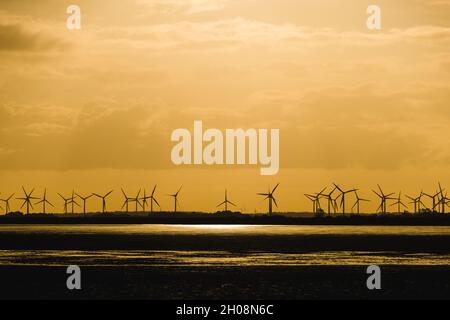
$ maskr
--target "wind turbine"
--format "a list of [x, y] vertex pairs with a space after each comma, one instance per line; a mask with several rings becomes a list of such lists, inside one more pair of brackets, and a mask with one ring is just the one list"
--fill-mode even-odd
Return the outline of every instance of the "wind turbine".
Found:
[[441, 213], [444, 214], [445, 214], [446, 210], [446, 205], [448, 205], [448, 202], [450, 199], [447, 198], [447, 192], [444, 197], [444, 189], [442, 189], [442, 187], [440, 183], [439, 184], [440, 198], [438, 203], [441, 207]]
[[224, 205], [225, 207], [225, 212], [228, 212], [228, 204], [232, 205], [232, 206], [236, 207], [236, 205], [232, 202], [228, 200], [227, 190], [225, 190], [225, 198], [224, 202], [223, 202], [216, 206], [219, 207]]
[[71, 200], [70, 198], [66, 198], [62, 195], [59, 192], [58, 194], [62, 199], [64, 202], [64, 214], [67, 214], [68, 212], [68, 204], [70, 204], [70, 200]]
[[353, 207], [352, 206], [352, 211], [356, 206], [357, 208], [357, 213], [359, 216], [360, 212], [360, 203], [363, 202], [370, 202], [370, 200], [364, 199], [359, 197], [359, 195], [357, 191], [355, 191], [356, 201]]
[[178, 197], [181, 191], [183, 186], [181, 186], [178, 191], [174, 194], [173, 195], [169, 195], [169, 196], [174, 198], [174, 213], [177, 213], [177, 206], [179, 206], [179, 204]]
[[[317, 207], [320, 206], [320, 203], [317, 196], [312, 195], [308, 194], [304, 194], [304, 196], [312, 202], [313, 206], [312, 212], [314, 215], [317, 211]], [[317, 203], [319, 202], [319, 204]]]
[[125, 199], [123, 204], [122, 209], [125, 207], [126, 207], [126, 213], [130, 212], [129, 211], [129, 204], [132, 200], [133, 202], [133, 198], [128, 197], [124, 190], [123, 191], [123, 187], [121, 190]]
[[9, 214], [10, 206], [9, 202], [15, 194], [12, 194], [9, 198], [5, 199], [0, 199], [0, 201], [4, 202], [5, 204], [5, 215]]
[[112, 190], [103, 196], [96, 193], [92, 194], [95, 196], [101, 199], [102, 199], [102, 212], [103, 214], [106, 213], [106, 199], [112, 192], [113, 194], [113, 190]]
[[[332, 199], [334, 198], [332, 197], [334, 193], [337, 189], [335, 186], [331, 192], [327, 194], [323, 194], [323, 193], [326, 189], [323, 190], [319, 195], [320, 195], [327, 199], [328, 203], [328, 215], [332, 216], [331, 215], [331, 210], [332, 206], [336, 214], [336, 202], [335, 204], [336, 199]], [[319, 208], [320, 206], [320, 202], [318, 198], [319, 204]]]
[[91, 198], [94, 195], [92, 194], [88, 196], [81, 196], [80, 194], [76, 193], [77, 197], [80, 198], [83, 202], [83, 214], [85, 217], [86, 213], [86, 206], [87, 200]]
[[407, 209], [407, 207], [402, 201], [402, 192], [400, 192], [398, 198], [396, 200], [398, 201], [390, 205], [393, 206], [397, 205], [398, 207], [398, 211], [397, 211], [399, 215], [401, 212], [401, 206], [402, 206]]
[[425, 206], [422, 201], [423, 194], [421, 191], [421, 194], [417, 197], [416, 198], [406, 195], [405, 196], [412, 201], [411, 204], [414, 204], [414, 212], [415, 214], [420, 213], [421, 209], [421, 205]]
[[343, 214], [344, 216], [346, 212], [345, 209], [345, 198], [347, 194], [352, 193], [359, 190], [355, 189], [353, 189], [344, 191], [344, 190], [340, 188], [337, 184], [334, 184], [334, 185], [339, 191], [341, 193], [339, 197], [341, 198], [341, 207], [343, 210]]
[[46, 190], [45, 188], [43, 198], [38, 202], [34, 204], [37, 205], [42, 204], [43, 206], [43, 214], [46, 214], [46, 204], [50, 205], [50, 206], [54, 207], [53, 204], [48, 201], [46, 195]]
[[142, 206], [140, 202], [139, 198], [141, 191], [141, 189], [139, 189], [139, 191], [135, 198], [132, 199], [133, 203], [134, 201], [136, 205], [135, 210], [136, 214], [138, 211], [138, 206], [139, 206], [143, 207]]
[[397, 199], [391, 197], [396, 193], [387, 194], [389, 195], [384, 194], [384, 193], [380, 185], [377, 185], [380, 192], [381, 193], [375, 192], [377, 191], [371, 190], [381, 199], [381, 203], [378, 209], [378, 211], [380, 211], [384, 214], [388, 213], [387, 212], [387, 200], [395, 200]]
[[437, 194], [431, 195], [427, 193], [423, 193], [423, 195], [431, 199], [432, 201], [432, 211], [434, 212], [436, 208], [436, 207], [438, 204], [436, 203], [436, 199], [441, 195], [441, 191], [440, 191], [436, 193]]
[[325, 187], [321, 192], [314, 194], [316, 195], [309, 194], [305, 194], [305, 198], [306, 197], [311, 201], [313, 202], [313, 212], [314, 214], [321, 210], [321, 206], [320, 199], [324, 196], [323, 192], [327, 189]]
[[[148, 199], [152, 200], [151, 201], [150, 205], [151, 209], [151, 213], [153, 213], [153, 207], [154, 203], [160, 208], [161, 208], [160, 205], [155, 197], [156, 189], [157, 189], [157, 185], [155, 185], [150, 197]], [[143, 201], [143, 206], [145, 212], [145, 205]], [[145, 196], [144, 194], [144, 198], [146, 198]], [[146, 201], [145, 199], [142, 200]]]
[[32, 196], [34, 189], [29, 193], [28, 194], [23, 186], [22, 185], [22, 189], [24, 193], [24, 197], [22, 198], [17, 198], [17, 200], [22, 200], [23, 202], [21, 209], [26, 205], [27, 213], [28, 215], [30, 212], [30, 206], [32, 210], [33, 208], [33, 206], [31, 202], [33, 200], [38, 200], [40, 199]]
[[273, 196], [280, 184], [277, 184], [273, 190], [271, 191], [270, 186], [268, 192], [269, 193], [258, 193], [259, 196], [263, 196], [266, 198], [263, 200], [269, 200], [269, 215], [271, 215], [273, 211], [273, 203], [278, 208], [277, 202], [274, 196]]
[[76, 199], [75, 192], [73, 191], [71, 196], [69, 204], [71, 204], [71, 210], [73, 215], [74, 213], [74, 205], [77, 205], [79, 207], [81, 206], [74, 200]]

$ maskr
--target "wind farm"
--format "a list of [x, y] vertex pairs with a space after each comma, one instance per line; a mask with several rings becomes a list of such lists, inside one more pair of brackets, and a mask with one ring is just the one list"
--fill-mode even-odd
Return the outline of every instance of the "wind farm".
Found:
[[[202, 221], [209, 223], [217, 222], [216, 218], [220, 218], [220, 223], [249, 223], [253, 222], [262, 223], [276, 222], [283, 224], [297, 224], [320, 223], [324, 224], [359, 223], [363, 221], [373, 224], [386, 219], [402, 218], [402, 223], [426, 218], [430, 225], [435, 219], [437, 224], [445, 222], [450, 206], [450, 200], [446, 191], [439, 182], [435, 193], [427, 193], [422, 191], [416, 196], [411, 196], [402, 192], [396, 193], [386, 193], [380, 185], [373, 191], [374, 197], [361, 196], [361, 191], [357, 188], [343, 189], [338, 183], [332, 183], [327, 187], [322, 188], [319, 192], [305, 193], [305, 197], [312, 205], [311, 211], [305, 210], [292, 211], [282, 210], [279, 205], [283, 203], [283, 196], [275, 196], [282, 186], [278, 183], [272, 189], [269, 185], [267, 192], [255, 194], [258, 198], [262, 196], [261, 209], [266, 202], [266, 210], [247, 212], [239, 208], [236, 203], [229, 198], [229, 190], [225, 189], [223, 201], [211, 207], [211, 211], [192, 210], [181, 210], [180, 199], [184, 186], [180, 186], [175, 193], [166, 195], [173, 200], [162, 204], [156, 197], [157, 185], [149, 188], [140, 188], [135, 195], [130, 195], [121, 187], [122, 203], [120, 209], [107, 206], [109, 200], [113, 200], [114, 190], [103, 194], [72, 191], [68, 197], [59, 192], [53, 193], [63, 201], [55, 205], [52, 201], [47, 188], [43, 189], [42, 198], [34, 197], [35, 188], [29, 192], [22, 186], [23, 197], [18, 197], [14, 204], [14, 194], [0, 200], [4, 205], [4, 215], [0, 217], [0, 223], [8, 223], [13, 218], [20, 221], [29, 221], [33, 217], [38, 224], [40, 218], [84, 218], [83, 224], [101, 218], [102, 222], [114, 221], [114, 218], [141, 218], [143, 223], [158, 223], [180, 221], [190, 223]], [[94, 203], [88, 200], [96, 196], [100, 201], [100, 211], [93, 210]], [[379, 203], [376, 211], [372, 212], [369, 208], [370, 203]], [[424, 197], [429, 197], [429, 202], [424, 201]], [[406, 203], [404, 198], [409, 199]]]

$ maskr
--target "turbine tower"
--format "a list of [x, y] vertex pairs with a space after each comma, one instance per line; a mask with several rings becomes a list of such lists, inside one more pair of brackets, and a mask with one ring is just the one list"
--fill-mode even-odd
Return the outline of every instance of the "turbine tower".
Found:
[[75, 192], [73, 191], [71, 196], [69, 204], [71, 204], [71, 213], [74, 214], [74, 205], [77, 205], [79, 207], [81, 206], [74, 200], [76, 199]]
[[444, 197], [444, 190], [441, 185], [439, 182], [439, 184], [440, 198], [438, 204], [440, 207], [441, 205], [441, 213], [444, 214], [446, 213], [446, 206], [447, 206], [450, 199], [447, 198], [447, 192]]
[[342, 212], [344, 216], [346, 214], [345, 205], [345, 198], [347, 194], [352, 193], [358, 191], [357, 189], [353, 189], [344, 191], [344, 190], [340, 188], [337, 184], [334, 184], [334, 185], [339, 191], [341, 193], [339, 197], [341, 198], [341, 207], [343, 210]]
[[[323, 196], [326, 200], [327, 198], [328, 206], [328, 215], [331, 216], [331, 210], [333, 207], [335, 214], [336, 212], [336, 199], [333, 199], [333, 195], [337, 189], [335, 186], [332, 191], [330, 193], [326, 194], [322, 193], [327, 189], [324, 189], [319, 195]], [[320, 205], [320, 200], [319, 202], [319, 207]]]
[[93, 195], [101, 199], [102, 199], [102, 213], [105, 214], [106, 212], [106, 207], [107, 201], [106, 203], [106, 198], [113, 193], [113, 190], [112, 190], [103, 196], [99, 194], [95, 193]]
[[5, 199], [0, 199], [0, 201], [4, 202], [5, 204], [5, 215], [7, 215], [9, 213], [10, 209], [10, 205], [9, 203], [12, 198], [15, 194], [12, 194], [9, 198]]
[[126, 213], [129, 213], [129, 203], [133, 201], [133, 198], [128, 197], [124, 190], [123, 191], [123, 187], [121, 190], [123, 194], [125, 200], [124, 201], [122, 208], [123, 211], [124, 207], [126, 207]]
[[86, 216], [86, 208], [87, 200], [88, 200], [94, 195], [92, 194], [88, 196], [83, 196], [77, 193], [76, 192], [77, 197], [81, 199], [83, 202], [83, 215]]
[[432, 207], [431, 207], [433, 212], [435, 212], [435, 210], [439, 203], [437, 203], [437, 200], [440, 195], [441, 195], [441, 191], [440, 191], [435, 194], [431, 195], [427, 193], [423, 193], [423, 195], [431, 199], [432, 201]]
[[48, 201], [46, 195], [46, 188], [44, 191], [43, 198], [38, 202], [34, 204], [37, 205], [42, 204], [43, 206], [43, 212], [41, 213], [46, 214], [46, 204], [50, 205], [50, 206], [54, 207], [53, 204]]
[[174, 198], [174, 213], [177, 213], [177, 208], [179, 205], [178, 197], [181, 191], [183, 186], [181, 186], [178, 191], [174, 194], [173, 195], [169, 195], [169, 196]]
[[225, 207], [225, 212], [229, 212], [228, 209], [228, 204], [232, 205], [232, 206], [236, 207], [236, 205], [232, 202], [228, 200], [227, 190], [225, 190], [225, 198], [224, 202], [223, 202], [216, 206], [219, 207], [220, 207], [224, 205]]
[[135, 198], [132, 199], [133, 202], [135, 202], [135, 211], [137, 214], [138, 210], [138, 206], [141, 206], [142, 208], [142, 204], [140, 202], [139, 198], [141, 191], [141, 189], [139, 189], [138, 193]]
[[422, 201], [423, 194], [421, 191], [421, 194], [417, 197], [410, 197], [412, 196], [405, 195], [407, 198], [411, 200], [410, 204], [414, 204], [414, 212], [415, 214], [420, 213], [421, 209], [421, 205], [425, 206]]
[[305, 194], [305, 198], [306, 196], [313, 204], [313, 213], [315, 214], [320, 210], [322, 209], [320, 201], [321, 197], [326, 196], [322, 193], [327, 189], [325, 187], [321, 192], [317, 193], [314, 195], [309, 194]]
[[379, 193], [373, 190], [372, 191], [381, 199], [381, 203], [377, 211], [381, 211], [384, 214], [388, 213], [387, 212], [387, 200], [395, 200], [397, 199], [391, 197], [396, 193], [387, 194], [389, 195], [384, 194], [384, 193], [380, 185], [377, 185], [379, 190]]
[[32, 196], [34, 189], [29, 193], [28, 194], [23, 186], [22, 185], [23, 194], [24, 192], [24, 197], [22, 198], [17, 198], [17, 200], [22, 200], [23, 202], [23, 203], [20, 209], [22, 209], [26, 204], [27, 214], [27, 216], [30, 212], [30, 206], [32, 210], [33, 209], [32, 200], [38, 200], [40, 199]]
[[70, 198], [66, 198], [62, 195], [59, 193], [57, 194], [61, 197], [64, 202], [64, 214], [67, 214], [68, 212], [68, 206], [70, 203], [71, 198], [70, 200]]
[[259, 196], [263, 196], [266, 198], [263, 200], [269, 200], [269, 214], [270, 216], [273, 212], [273, 203], [278, 208], [277, 202], [274, 196], [274, 194], [279, 186], [279, 184], [278, 183], [272, 191], [270, 191], [270, 186], [268, 193], [258, 193]]
[[353, 211], [356, 206], [357, 208], [357, 214], [360, 215], [360, 206], [361, 202], [370, 202], [370, 200], [364, 199], [359, 197], [359, 195], [357, 191], [355, 191], [355, 193], [356, 201], [353, 207], [352, 208]]
[[401, 209], [402, 205], [405, 209], [409, 208], [402, 202], [402, 193], [401, 190], [397, 199], [396, 198], [397, 202], [394, 203], [390, 206], [395, 206], [395, 205], [399, 206], [396, 208], [398, 209], [397, 212], [399, 214], [401, 213]]

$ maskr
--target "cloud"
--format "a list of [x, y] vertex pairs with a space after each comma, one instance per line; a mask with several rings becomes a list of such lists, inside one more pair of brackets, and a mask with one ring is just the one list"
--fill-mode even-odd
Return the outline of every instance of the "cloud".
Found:
[[19, 24], [1, 25], [0, 23], [0, 51], [10, 51], [31, 52], [46, 51], [56, 49], [60, 49], [65, 46], [64, 42], [59, 39], [37, 32], [33, 32], [26, 30], [26, 28]]
[[191, 15], [199, 13], [222, 10], [227, 4], [228, 0], [137, 0], [137, 4], [146, 6], [150, 8], [150, 9], [159, 13], [170, 14], [178, 14]]

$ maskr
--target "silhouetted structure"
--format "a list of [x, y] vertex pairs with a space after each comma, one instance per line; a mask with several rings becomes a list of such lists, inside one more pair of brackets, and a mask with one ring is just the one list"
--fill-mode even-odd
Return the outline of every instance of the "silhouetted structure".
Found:
[[83, 214], [85, 217], [86, 213], [86, 208], [87, 200], [88, 200], [94, 195], [92, 194], [88, 196], [83, 196], [77, 193], [76, 192], [77, 197], [81, 199], [83, 202]]
[[402, 198], [402, 193], [400, 190], [399, 195], [396, 202], [390, 205], [393, 206], [397, 205], [397, 213], [399, 214], [401, 213], [401, 209], [402, 205], [405, 209], [409, 208], [403, 203]]
[[106, 198], [113, 193], [113, 190], [112, 190], [103, 196], [99, 194], [95, 193], [93, 195], [101, 199], [102, 199], [102, 213], [106, 213]]
[[353, 211], [356, 206], [357, 210], [357, 213], [359, 216], [360, 212], [360, 203], [363, 202], [370, 202], [370, 200], [362, 198], [360, 198], [358, 193], [356, 190], [355, 193], [356, 201], [353, 207], [352, 208]]
[[269, 214], [270, 216], [273, 212], [273, 205], [274, 203], [276, 207], [278, 207], [277, 202], [273, 195], [279, 186], [279, 184], [277, 184], [275, 188], [271, 191], [270, 186], [268, 193], [258, 193], [259, 196], [263, 196], [266, 198], [263, 200], [269, 200]]
[[228, 200], [227, 190], [225, 190], [225, 198], [224, 202], [223, 202], [216, 206], [219, 207], [224, 206], [225, 208], [225, 212], [228, 212], [228, 204], [232, 205], [232, 206], [236, 207], [236, 205], [232, 202]]
[[377, 192], [373, 190], [372, 191], [380, 198], [381, 202], [380, 206], [378, 207], [377, 212], [382, 212], [380, 213], [386, 214], [387, 212], [387, 200], [395, 200], [397, 199], [391, 197], [396, 193], [386, 194], [385, 195], [380, 185], [377, 185], [380, 193]]
[[130, 212], [129, 211], [129, 203], [133, 201], [133, 198], [128, 197], [126, 193], [123, 189], [123, 187], [121, 190], [125, 200], [124, 201], [124, 202], [121, 209], [124, 210], [122, 209], [126, 208], [126, 213]]
[[53, 207], [54, 207], [52, 203], [51, 203], [47, 200], [47, 196], [46, 196], [47, 194], [46, 189], [44, 189], [44, 193], [42, 198], [41, 201], [40, 201], [34, 204], [37, 205], [41, 204], [43, 205], [43, 209], [42, 213], [45, 214], [46, 214], [46, 206], [47, 204]]
[[179, 204], [178, 197], [181, 191], [183, 186], [181, 186], [178, 191], [174, 194], [172, 195], [168, 195], [174, 198], [174, 213], [177, 213], [178, 206]]
[[10, 203], [9, 203], [12, 198], [15, 194], [12, 194], [11, 196], [5, 199], [0, 199], [0, 201], [4, 202], [5, 204], [5, 215], [9, 214], [10, 210]]
[[340, 195], [337, 199], [340, 197], [341, 199], [341, 207], [343, 211], [342, 212], [344, 216], [346, 214], [345, 203], [346, 205], [345, 199], [346, 195], [353, 192], [358, 191], [357, 189], [353, 189], [345, 191], [342, 189], [336, 184], [333, 185], [338, 189], [341, 194]]
[[24, 193], [24, 197], [22, 198], [17, 198], [17, 200], [22, 200], [23, 202], [21, 209], [26, 205], [26, 213], [29, 214], [30, 212], [30, 206], [32, 210], [33, 208], [33, 206], [31, 202], [33, 200], [38, 200], [40, 199], [32, 196], [34, 189], [29, 193], [28, 194], [23, 186], [22, 185], [22, 189]]
[[64, 214], [67, 214], [68, 212], [68, 206], [70, 203], [70, 198], [67, 198], [62, 195], [59, 193], [57, 194], [61, 197], [64, 202]]

